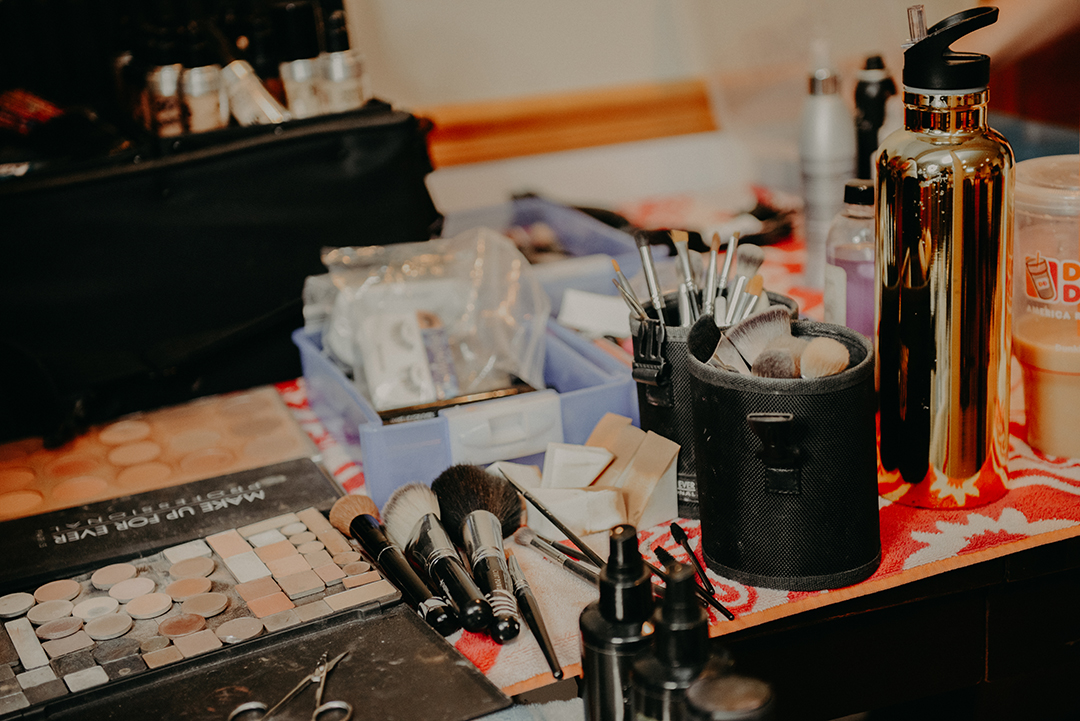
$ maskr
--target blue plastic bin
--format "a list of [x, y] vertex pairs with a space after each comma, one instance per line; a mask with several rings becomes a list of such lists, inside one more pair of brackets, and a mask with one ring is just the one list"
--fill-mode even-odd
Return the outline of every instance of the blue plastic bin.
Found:
[[[341, 442], [360, 446], [367, 492], [380, 509], [395, 489], [408, 482], [430, 483], [447, 466], [460, 461], [479, 462], [471, 458], [454, 458], [448, 416], [476, 413], [481, 415], [505, 408], [515, 408], [514, 402], [527, 401], [527, 405], [557, 403], [561, 430], [557, 437], [537, 438], [527, 455], [510, 458], [492, 458], [482, 461], [509, 460], [538, 463], [549, 440], [583, 444], [604, 413], [611, 412], [632, 418], [638, 424], [636, 389], [628, 367], [573, 332], [549, 319], [545, 347], [545, 383], [556, 392], [542, 391], [501, 399], [491, 400], [441, 411], [438, 417], [384, 425], [374, 409], [336, 365], [323, 352], [319, 335], [298, 328], [291, 336], [300, 351], [309, 404], [328, 430]], [[495, 426], [493, 436], [506, 429]]]

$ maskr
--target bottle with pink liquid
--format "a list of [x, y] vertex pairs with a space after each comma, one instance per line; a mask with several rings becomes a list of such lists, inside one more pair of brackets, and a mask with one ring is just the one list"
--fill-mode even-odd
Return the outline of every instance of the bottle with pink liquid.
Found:
[[834, 217], [826, 241], [824, 303], [825, 321], [846, 326], [869, 337], [874, 338], [875, 279], [874, 189], [871, 180], [849, 180], [844, 187], [844, 209]]

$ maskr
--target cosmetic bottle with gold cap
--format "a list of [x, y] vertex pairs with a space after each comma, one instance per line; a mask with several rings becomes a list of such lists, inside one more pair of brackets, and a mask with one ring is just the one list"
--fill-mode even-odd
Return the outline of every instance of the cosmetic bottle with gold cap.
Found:
[[912, 36], [905, 53], [903, 76], [904, 127], [884, 140], [877, 163], [876, 235], [877, 239], [876, 296], [878, 380], [880, 392], [880, 462], [886, 474], [878, 483], [884, 495], [902, 503], [924, 507], [953, 508], [987, 504], [1004, 494], [1008, 444], [1010, 341], [1008, 307], [1011, 291], [1013, 153], [1007, 141], [987, 124], [989, 56], [950, 50], [952, 42], [997, 20], [998, 8], [982, 7], [959, 12], [925, 30], [921, 5], [908, 9]]

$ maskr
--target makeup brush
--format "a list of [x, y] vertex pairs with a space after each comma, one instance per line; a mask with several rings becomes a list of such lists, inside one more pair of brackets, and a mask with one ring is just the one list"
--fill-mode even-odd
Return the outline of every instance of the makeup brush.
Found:
[[529, 583], [511, 549], [506, 549], [506, 556], [509, 573], [514, 585], [514, 591], [521, 613], [538, 643], [551, 671], [554, 678], [559, 681], [564, 675], [548, 632], [537, 601]]
[[736, 322], [744, 320], [752, 309], [763, 289], [763, 279], [760, 274], [756, 274], [747, 282], [744, 294], [740, 298], [734, 316]]
[[725, 332], [721, 337], [713, 353], [706, 363], [708, 365], [732, 372], [736, 372], [745, 375], [750, 375], [750, 369]]
[[740, 233], [736, 231], [730, 237], [728, 241], [724, 263], [718, 279], [717, 293], [721, 295], [728, 286], [728, 277], [732, 266], [738, 254]]
[[360, 495], [347, 495], [337, 500], [332, 507], [329, 516], [330, 523], [344, 535], [353, 537], [381, 570], [402, 592], [406, 600], [433, 629], [445, 636], [451, 634], [461, 626], [454, 608], [443, 598], [434, 595], [408, 562], [400, 549], [389, 541], [379, 520], [377, 507], [369, 497]]
[[530, 546], [539, 551], [548, 559], [563, 566], [567, 570], [588, 583], [595, 586], [599, 580], [599, 570], [575, 559], [562, 552], [557, 546], [536, 535], [528, 526], [522, 528], [513, 536], [518, 545]]
[[702, 301], [702, 315], [713, 315], [714, 311], [717, 292], [717, 282], [718, 272], [717, 267], [718, 253], [720, 242], [720, 237], [718, 233], [714, 233], [711, 241], [707, 264], [706, 278]]
[[777, 337], [791, 335], [791, 322], [789, 310], [783, 307], [776, 307], [742, 321], [731, 328], [725, 334], [748, 365], [752, 368], [757, 358], [768, 342]]
[[603, 559], [566, 526], [562, 521], [541, 502], [534, 497], [530, 492], [499, 469], [504, 478], [528, 501], [577, 547], [583, 552], [596, 567], [602, 567], [604, 563]]
[[692, 304], [696, 304], [696, 297], [697, 289], [695, 274], [689, 253], [689, 234], [684, 230], [670, 230], [670, 237], [675, 249], [683, 281], [690, 295]]
[[673, 538], [683, 549], [688, 555], [697, 573], [703, 587], [711, 594], [715, 596], [715, 589], [711, 582], [708, 578], [705, 570], [695, 554], [689, 542], [689, 538], [684, 529], [675, 522], [671, 522], [669, 526]]
[[429, 487], [421, 483], [410, 483], [396, 489], [382, 510], [386, 529], [392, 542], [411, 554], [414, 562], [435, 580], [457, 607], [462, 625], [466, 630], [478, 632], [488, 627], [493, 619], [491, 606], [480, 591], [466, 569], [440, 520], [438, 499]]
[[800, 359], [802, 354], [808, 344], [808, 340], [804, 338], [790, 335], [783, 335], [774, 338], [768, 341], [763, 349], [763, 353], [773, 350], [785, 350], [790, 354], [794, 361], [795, 367], [793, 377], [801, 377]]
[[724, 324], [730, 326], [736, 321], [735, 314], [745, 287], [749, 280], [746, 276], [737, 276], [733, 289], [728, 293], [727, 300], [727, 312], [724, 320]]
[[520, 628], [515, 600], [514, 585], [507, 566], [503, 544], [504, 535], [510, 535], [522, 525], [523, 504], [515, 490], [503, 479], [488, 473], [476, 465], [456, 464], [443, 471], [432, 483], [431, 488], [438, 500], [444, 524], [453, 540], [465, 550], [474, 578], [490, 604], [494, 617], [488, 633], [499, 643], [505, 643], [518, 635]]
[[617, 260], [611, 259], [616, 275], [613, 281], [631, 310], [636, 313], [644, 320], [648, 317], [642, 305], [634, 293], [628, 280], [621, 270]]
[[562, 544], [533, 531], [537, 538], [556, 548], [568, 556], [572, 558], [586, 563], [590, 563], [588, 557], [574, 546]]
[[783, 378], [790, 379], [799, 377], [799, 363], [789, 350], [782, 348], [765, 348], [757, 357], [750, 373], [755, 377], [779, 379]]
[[744, 244], [739, 250], [735, 271], [736, 277], [744, 277], [751, 278], [758, 273], [758, 271], [764, 260], [765, 253], [763, 249], [759, 246], [751, 244]]
[[651, 251], [649, 231], [639, 230], [634, 233], [634, 237], [642, 263], [644, 275], [652, 304], [661, 325], [664, 325], [663, 310], [666, 306], [661, 292]]
[[815, 337], [807, 345], [800, 358], [801, 378], [818, 378], [836, 374], [846, 369], [850, 361], [850, 356], [847, 348], [841, 343], [832, 338], [820, 337]]

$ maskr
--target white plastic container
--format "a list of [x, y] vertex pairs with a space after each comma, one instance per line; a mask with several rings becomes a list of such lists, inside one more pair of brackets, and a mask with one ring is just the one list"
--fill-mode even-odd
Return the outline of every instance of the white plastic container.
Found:
[[1080, 458], [1080, 434], [1076, 430], [1080, 417], [1080, 155], [1063, 155], [1029, 159], [1016, 164], [1012, 323], [1013, 349], [1022, 369], [1029, 445], [1049, 455]]

